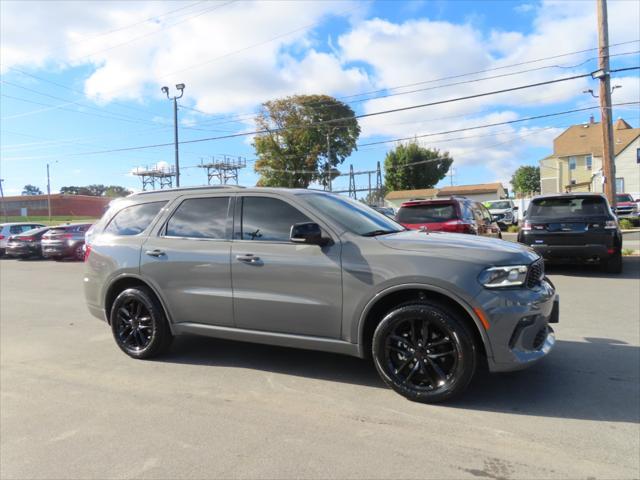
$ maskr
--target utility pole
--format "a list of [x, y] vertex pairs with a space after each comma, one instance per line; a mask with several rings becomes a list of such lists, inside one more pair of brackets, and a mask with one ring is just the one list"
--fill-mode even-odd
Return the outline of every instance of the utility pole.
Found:
[[607, 9], [606, 0], [597, 0], [598, 35], [599, 41], [599, 70], [592, 73], [592, 77], [599, 80], [599, 92], [603, 141], [603, 155], [602, 164], [604, 179], [604, 192], [611, 206], [615, 208], [616, 200], [616, 178], [613, 145], [613, 134], [612, 117], [610, 80], [608, 26]]
[[328, 166], [327, 164], [328, 184], [328, 191], [332, 191], [332, 180], [331, 175], [332, 171], [331, 164], [331, 152], [330, 133], [328, 130], [326, 135], [327, 141], [327, 158]]
[[4, 195], [2, 186], [2, 182], [5, 180], [0, 178], [0, 198], [2, 199], [3, 213], [5, 218], [5, 222], [8, 222], [8, 218], [7, 214], [6, 203], [4, 200]]
[[48, 162], [46, 166], [47, 174], [47, 193], [48, 215], [48, 219], [50, 222], [52, 218], [51, 203], [51, 199], [50, 178], [50, 167]]
[[178, 130], [178, 114], [177, 116], [178, 108], [177, 99], [179, 99], [183, 96], [185, 85], [181, 83], [176, 85], [176, 89], [180, 91], [180, 95], [176, 96], [170, 97], [169, 92], [169, 88], [164, 85], [161, 89], [163, 93], [165, 93], [168, 99], [173, 99], [174, 113], [174, 136], [175, 158], [175, 167], [176, 187], [180, 187], [179, 153]]

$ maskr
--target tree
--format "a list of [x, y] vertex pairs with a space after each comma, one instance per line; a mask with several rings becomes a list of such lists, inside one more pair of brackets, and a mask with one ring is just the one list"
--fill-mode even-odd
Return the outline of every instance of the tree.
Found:
[[255, 120], [258, 130], [265, 132], [256, 135], [253, 142], [258, 158], [255, 165], [255, 171], [261, 175], [258, 182], [259, 186], [306, 188], [312, 182], [317, 181], [323, 185], [327, 184], [330, 176], [335, 177], [338, 173], [335, 167], [343, 162], [356, 147], [356, 142], [361, 132], [353, 110], [347, 105], [330, 96], [322, 95], [297, 95], [265, 102]]
[[540, 192], [540, 168], [532, 166], [520, 166], [514, 173], [511, 180], [511, 184], [515, 192], [521, 194], [536, 193]]
[[107, 186], [105, 189], [104, 195], [110, 197], [123, 197], [128, 195], [132, 193], [133, 192], [129, 190], [124, 187], [115, 185], [110, 185], [112, 186]]
[[39, 188], [33, 185], [29, 184], [28, 184], [24, 186], [22, 193], [22, 195], [42, 195], [43, 193]]
[[432, 188], [445, 177], [453, 161], [447, 152], [442, 153], [437, 149], [430, 149], [422, 147], [414, 141], [407, 144], [400, 144], [386, 154], [384, 165], [385, 175], [385, 187], [387, 191], [427, 188]]

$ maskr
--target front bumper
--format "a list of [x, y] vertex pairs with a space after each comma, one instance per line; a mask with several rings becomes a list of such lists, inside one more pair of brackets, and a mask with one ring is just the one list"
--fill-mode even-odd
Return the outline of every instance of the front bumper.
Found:
[[555, 345], [555, 334], [549, 324], [559, 322], [559, 297], [550, 281], [544, 279], [540, 284], [533, 288], [498, 289], [483, 291], [478, 298], [482, 304], [482, 308], [488, 319], [489, 327], [486, 331], [490, 346], [491, 355], [487, 348], [489, 369], [493, 372], [503, 372], [523, 369], [547, 356]]

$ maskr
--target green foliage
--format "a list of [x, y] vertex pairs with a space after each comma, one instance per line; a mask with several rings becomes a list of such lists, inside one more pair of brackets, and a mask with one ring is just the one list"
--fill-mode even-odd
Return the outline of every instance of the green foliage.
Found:
[[43, 193], [39, 188], [33, 185], [29, 184], [28, 184], [24, 186], [22, 193], [22, 195], [42, 195]]
[[419, 146], [415, 141], [407, 144], [399, 144], [394, 149], [387, 153], [384, 164], [385, 176], [385, 186], [387, 191], [429, 188], [434, 187], [439, 181], [445, 177], [453, 161], [447, 152], [442, 153], [437, 149], [430, 149]]
[[261, 175], [258, 182], [259, 186], [306, 188], [312, 182], [317, 181], [323, 185], [328, 183], [328, 171], [332, 171], [332, 179], [339, 174], [335, 168], [345, 160], [356, 147], [356, 142], [361, 132], [353, 110], [347, 105], [330, 96], [322, 95], [296, 95], [265, 102], [255, 120], [257, 129], [266, 131], [254, 137], [254, 145], [258, 159], [255, 165], [255, 171]]
[[65, 186], [60, 188], [60, 193], [64, 194], [73, 195], [105, 196], [114, 197], [121, 197], [133, 193], [124, 187], [114, 185], [108, 186], [100, 184], [92, 184], [94, 185], [82, 186]]
[[628, 248], [624, 248], [621, 253], [622, 253], [623, 256], [629, 256], [634, 254], [635, 253], [633, 249]]
[[520, 229], [520, 227], [516, 225], [510, 225], [507, 229], [508, 232], [511, 233], [518, 233]]
[[633, 229], [634, 227], [633, 222], [628, 219], [621, 219], [620, 218], [619, 223], [620, 228], [625, 230], [628, 229]]
[[511, 182], [514, 191], [521, 194], [532, 193], [540, 193], [540, 168], [533, 166], [520, 166], [514, 173], [512, 177]]

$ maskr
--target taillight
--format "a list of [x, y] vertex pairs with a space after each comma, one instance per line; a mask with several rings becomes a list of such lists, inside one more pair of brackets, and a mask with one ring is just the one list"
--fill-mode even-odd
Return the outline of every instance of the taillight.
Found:
[[0, 234], [0, 240], [4, 239], [6, 237], [4, 235]]
[[91, 245], [85, 243], [84, 248], [84, 260], [85, 262], [88, 261], [89, 256], [91, 252]]
[[618, 223], [614, 220], [607, 220], [605, 224], [605, 229], [617, 229], [618, 227]]
[[34, 237], [21, 237], [21, 240], [28, 241], [26, 242], [30, 242], [34, 241]]
[[477, 233], [474, 224], [468, 223], [458, 220], [451, 220], [443, 223], [443, 231], [458, 233], [469, 233], [473, 234]]
[[65, 239], [71, 239], [73, 238], [73, 234], [67, 233], [66, 234], [62, 234], [61, 237]]
[[527, 220], [525, 220], [521, 228], [522, 231], [530, 231], [532, 228], [531, 223]]

